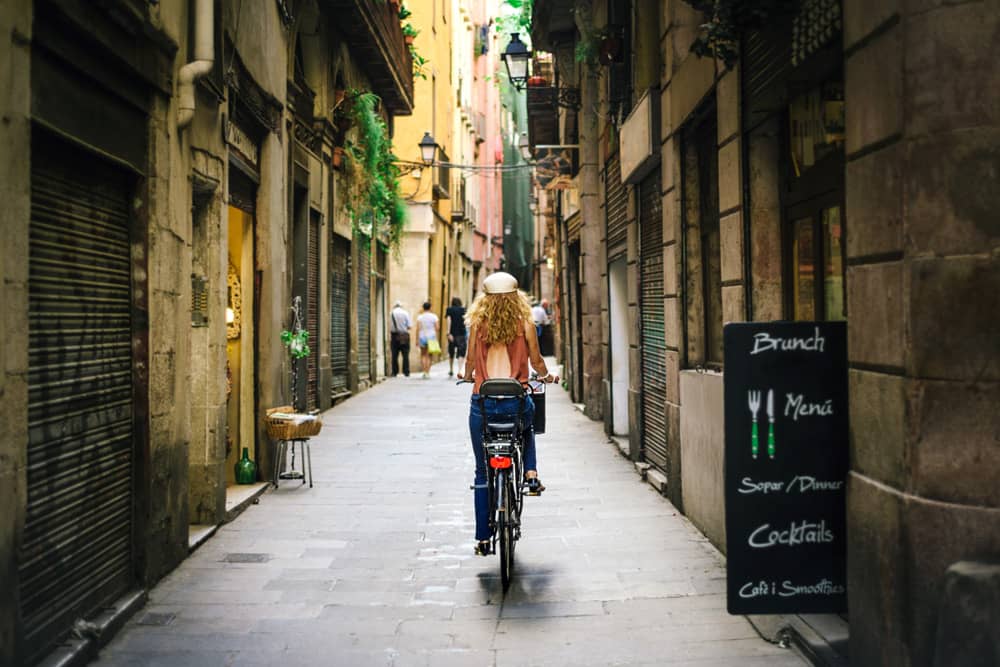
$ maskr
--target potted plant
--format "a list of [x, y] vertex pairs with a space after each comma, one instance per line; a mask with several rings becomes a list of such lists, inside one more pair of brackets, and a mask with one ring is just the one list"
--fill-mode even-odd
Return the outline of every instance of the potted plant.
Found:
[[404, 36], [405, 43], [408, 45], [412, 45], [416, 36], [419, 34], [419, 30], [413, 27], [411, 23], [406, 23], [403, 27], [402, 31]]
[[547, 81], [545, 77], [540, 75], [534, 75], [527, 78], [527, 85], [533, 87], [539, 87], [547, 85]]
[[406, 20], [408, 18], [413, 14], [405, 5], [400, 5], [398, 13], [398, 17], [400, 21]]

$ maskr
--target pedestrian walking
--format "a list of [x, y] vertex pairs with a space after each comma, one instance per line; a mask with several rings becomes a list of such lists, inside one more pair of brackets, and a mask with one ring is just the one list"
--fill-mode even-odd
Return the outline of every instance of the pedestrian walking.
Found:
[[[482, 430], [484, 418], [511, 414], [520, 408], [517, 399], [489, 399], [481, 409], [478, 394], [482, 382], [491, 378], [514, 378], [526, 385], [529, 379], [529, 367], [540, 373], [539, 380], [547, 383], [558, 382], [558, 377], [549, 372], [539, 350], [531, 307], [526, 295], [519, 291], [516, 278], [506, 272], [496, 272], [484, 279], [483, 291], [471, 304], [467, 318], [469, 326], [469, 347], [466, 368], [459, 376], [474, 382], [470, 409], [469, 426], [476, 467], [474, 486], [474, 503], [476, 520], [475, 553], [484, 556], [490, 553], [487, 474], [483, 451]], [[545, 488], [538, 477], [533, 427], [529, 428], [524, 442], [524, 458], [525, 478], [529, 495], [539, 495]], [[524, 410], [520, 416], [528, 425], [534, 422], [534, 404], [529, 395], [524, 404]]]
[[417, 318], [418, 342], [421, 352], [422, 377], [426, 379], [430, 377], [431, 355], [441, 353], [440, 345], [438, 341], [439, 319], [431, 310], [431, 303], [428, 301], [423, 303], [423, 311]]
[[393, 377], [397, 376], [399, 372], [398, 355], [402, 354], [402, 367], [403, 375], [407, 377], [410, 375], [409, 361], [410, 345], [410, 331], [412, 323], [409, 313], [403, 307], [403, 303], [397, 300], [390, 314], [391, 349], [392, 359], [391, 364]]
[[463, 306], [460, 298], [452, 298], [451, 305], [446, 311], [446, 318], [448, 330], [449, 377], [453, 376], [455, 358], [459, 358], [459, 373], [460, 373], [465, 360], [467, 345], [467, 332], [465, 322], [466, 310]]
[[532, 306], [531, 311], [532, 316], [536, 329], [536, 338], [541, 339], [543, 326], [548, 323], [548, 315], [547, 311], [541, 302], [535, 301]]

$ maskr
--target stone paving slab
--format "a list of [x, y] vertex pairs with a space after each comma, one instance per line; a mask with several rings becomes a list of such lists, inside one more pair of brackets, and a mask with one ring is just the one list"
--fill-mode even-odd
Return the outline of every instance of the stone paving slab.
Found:
[[[506, 596], [501, 589], [497, 559], [473, 557], [472, 454], [467, 432], [468, 386], [456, 387], [439, 364], [430, 380], [393, 378], [325, 413], [323, 433], [312, 441], [315, 487], [285, 482], [224, 527], [149, 593], [149, 602], [102, 652], [97, 665], [203, 666], [329, 665], [394, 667], [620, 665], [780, 667], [805, 664], [793, 653], [762, 640], [744, 618], [726, 614], [724, 559], [670, 503], [637, 478], [633, 466], [604, 435], [601, 426], [578, 413], [563, 390], [552, 387], [547, 405], [549, 433], [538, 437], [540, 473], [548, 488], [542, 498], [527, 498], [514, 581]], [[141, 624], [147, 612], [171, 620], [163, 625]]]

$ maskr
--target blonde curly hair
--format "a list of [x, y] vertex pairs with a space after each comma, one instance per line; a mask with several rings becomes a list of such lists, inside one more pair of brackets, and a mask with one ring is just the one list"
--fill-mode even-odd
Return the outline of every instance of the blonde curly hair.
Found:
[[506, 344], [511, 342], [523, 331], [524, 321], [532, 321], [531, 306], [526, 293], [519, 291], [495, 294], [480, 293], [469, 307], [466, 316], [466, 324], [470, 329], [474, 327], [483, 333], [483, 339], [487, 344], [500, 343]]

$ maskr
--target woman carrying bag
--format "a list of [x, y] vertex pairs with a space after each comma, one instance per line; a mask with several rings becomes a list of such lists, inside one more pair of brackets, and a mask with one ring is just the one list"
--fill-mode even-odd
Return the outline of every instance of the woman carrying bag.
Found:
[[426, 379], [430, 377], [431, 354], [440, 354], [441, 350], [438, 340], [439, 318], [431, 310], [431, 302], [423, 302], [423, 312], [417, 317], [418, 335], [418, 341], [421, 352], [422, 377]]

